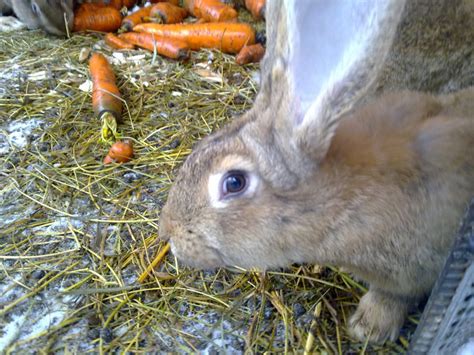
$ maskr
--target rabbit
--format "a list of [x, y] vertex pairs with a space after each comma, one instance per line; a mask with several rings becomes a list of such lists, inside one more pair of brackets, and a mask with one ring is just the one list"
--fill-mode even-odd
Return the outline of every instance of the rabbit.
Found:
[[[395, 340], [410, 308], [429, 293], [443, 265], [464, 210], [474, 193], [474, 87], [443, 96], [411, 91], [386, 92], [369, 100], [390, 50], [405, 7], [405, 0], [373, 0], [360, 2], [312, 0], [267, 1], [267, 52], [261, 64], [260, 88], [252, 108], [224, 128], [199, 141], [180, 169], [161, 212], [159, 236], [170, 242], [172, 252], [179, 260], [192, 267], [206, 269], [229, 266], [256, 267], [264, 270], [283, 267], [293, 263], [335, 264], [368, 283], [369, 287], [349, 321], [349, 334], [362, 341], [383, 342], [388, 339]], [[333, 23], [338, 23], [338, 31], [334, 31]]]
[[68, 31], [72, 29], [75, 1], [71, 0], [0, 0], [0, 7], [4, 13], [10, 9], [25, 24], [28, 29], [42, 29], [48, 33], [60, 36], [66, 35]]

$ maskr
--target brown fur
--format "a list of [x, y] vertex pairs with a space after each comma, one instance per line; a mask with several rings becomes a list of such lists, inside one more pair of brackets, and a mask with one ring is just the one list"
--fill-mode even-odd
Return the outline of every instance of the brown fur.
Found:
[[[356, 338], [377, 341], [396, 338], [409, 306], [429, 292], [444, 262], [463, 211], [474, 192], [474, 89], [470, 88], [450, 96], [435, 96], [413, 92], [402, 92], [387, 94], [341, 116], [370, 88], [369, 67], [362, 67], [346, 82], [353, 83], [355, 78], [360, 79], [355, 86], [344, 88], [328, 99], [318, 115], [300, 123], [294, 116], [295, 108], [285, 55], [285, 37], [272, 33], [286, 27], [284, 23], [275, 27], [269, 26], [270, 37], [279, 43], [270, 46], [262, 66], [262, 86], [253, 108], [239, 119], [202, 141], [184, 163], [171, 190], [161, 216], [160, 235], [171, 240], [173, 251], [180, 260], [193, 267], [210, 268], [231, 265], [246, 267], [273, 268], [295, 263], [333, 264], [343, 267], [369, 283], [370, 287], [350, 321], [350, 330]], [[232, 170], [232, 163], [234, 167], [245, 166], [258, 178], [255, 193], [230, 199], [224, 208], [213, 207], [208, 192], [209, 177], [219, 172]], [[271, 7], [267, 19], [277, 18], [281, 22], [279, 8]], [[367, 54], [383, 59], [383, 53], [376, 52]]]
[[[189, 265], [206, 268], [229, 265], [269, 268], [304, 262], [343, 266], [369, 283], [372, 289], [364, 298], [352, 321], [354, 334], [360, 338], [367, 336], [367, 328], [359, 324], [370, 322], [373, 327], [371, 338], [375, 340], [395, 337], [403, 321], [409, 302], [418, 299], [429, 291], [442, 266], [464, 208], [474, 192], [474, 132], [473, 105], [474, 91], [470, 89], [449, 98], [412, 93], [389, 94], [343, 118], [325, 159], [308, 180], [299, 181], [297, 185], [287, 190], [273, 186], [272, 181], [285, 178], [284, 167], [282, 174], [258, 171], [265, 183], [253, 200], [235, 200], [227, 211], [216, 211], [208, 206], [206, 184], [207, 175], [220, 167], [227, 154], [238, 155], [252, 161], [258, 168], [260, 159], [267, 159], [265, 151], [249, 150], [244, 142], [255, 139], [246, 128], [256, 123], [251, 118], [255, 111], [217, 134], [203, 141], [186, 162], [172, 190], [162, 216], [161, 235], [171, 237], [178, 257]], [[381, 298], [379, 294], [387, 294], [394, 302], [385, 301], [379, 306], [368, 300]], [[262, 142], [274, 140], [271, 136], [258, 137]], [[168, 228], [172, 216], [176, 227]], [[449, 100], [454, 106], [441, 106]], [[279, 165], [278, 159], [269, 165]]]

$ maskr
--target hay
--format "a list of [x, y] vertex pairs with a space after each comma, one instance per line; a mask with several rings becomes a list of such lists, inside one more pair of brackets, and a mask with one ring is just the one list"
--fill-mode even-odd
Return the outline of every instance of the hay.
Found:
[[[164, 244], [157, 239], [159, 215], [176, 168], [189, 153], [194, 142], [221, 126], [232, 117], [248, 109], [256, 92], [256, 66], [237, 67], [233, 57], [212, 50], [194, 53], [191, 61], [185, 65], [141, 51], [114, 54], [99, 41], [100, 35], [76, 35], [66, 40], [47, 37], [38, 32], [0, 33], [0, 192], [0, 246], [1, 274], [0, 347], [6, 352], [111, 352], [131, 352], [169, 351], [176, 352], [215, 351], [294, 352], [337, 353], [376, 352], [389, 353], [406, 351], [407, 338], [381, 347], [353, 342], [346, 334], [345, 325], [364, 288], [336, 269], [310, 266], [295, 266], [285, 271], [262, 274], [241, 270], [195, 271], [181, 267], [171, 254], [166, 256], [143, 285], [137, 280]], [[101, 123], [93, 116], [90, 93], [87, 89], [88, 69], [82, 53], [89, 48], [99, 49], [112, 60], [127, 107], [118, 133], [134, 142], [136, 157], [131, 163], [104, 167], [101, 162], [109, 147], [101, 139]]]

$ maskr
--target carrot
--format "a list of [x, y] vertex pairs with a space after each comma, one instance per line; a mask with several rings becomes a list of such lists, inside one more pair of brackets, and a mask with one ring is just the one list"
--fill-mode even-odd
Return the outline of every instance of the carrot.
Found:
[[158, 54], [174, 59], [183, 60], [188, 59], [190, 55], [188, 45], [181, 40], [159, 36], [149, 33], [128, 32], [119, 35], [119, 38], [133, 44], [153, 52], [155, 48]]
[[105, 165], [115, 162], [113, 161], [115, 160], [108, 155], [107, 154], [103, 161], [103, 164]]
[[112, 32], [117, 30], [120, 26], [122, 19], [122, 17], [119, 11], [111, 7], [103, 7], [93, 4], [81, 4], [75, 12], [74, 18], [73, 31], [82, 31], [89, 30], [107, 32]]
[[100, 53], [94, 52], [89, 61], [89, 69], [93, 85], [92, 98], [92, 103], [95, 114], [100, 118], [104, 118], [111, 115], [116, 121], [121, 122], [122, 104], [120, 92], [115, 82], [115, 75], [106, 57]]
[[250, 12], [253, 16], [254, 18], [259, 19], [263, 17], [264, 17], [265, 8], [265, 4], [266, 0], [245, 0], [245, 6]]
[[180, 0], [150, 0], [151, 3], [155, 3], [168, 2], [173, 4], [174, 5], [179, 6], [179, 4]]
[[112, 7], [118, 9], [116, 10], [120, 10], [124, 7], [130, 8], [136, 4], [138, 0], [87, 0], [84, 2], [89, 3], [91, 3], [99, 6], [106, 7]]
[[151, 18], [159, 18], [162, 23], [170, 24], [171, 23], [178, 23], [182, 22], [187, 15], [187, 10], [178, 6], [165, 2], [161, 2], [163, 3], [158, 3], [152, 6], [150, 13]]
[[117, 162], [122, 163], [130, 161], [133, 157], [134, 152], [133, 149], [133, 145], [131, 141], [126, 140], [124, 141], [116, 141], [111, 147], [107, 155], [104, 160], [104, 164], [110, 163], [114, 161]]
[[202, 23], [207, 23], [208, 21], [202, 18], [198, 18], [195, 23], [201, 24]]
[[124, 49], [128, 50], [136, 48], [133, 44], [129, 43], [118, 37], [112, 33], [107, 33], [104, 38], [106, 44], [107, 44], [111, 47], [117, 49]]
[[118, 10], [119, 10], [123, 7], [122, 0], [112, 0], [108, 1], [101, 1], [107, 6], [113, 7]]
[[185, 8], [193, 15], [196, 17], [205, 19], [206, 21], [213, 22], [235, 21], [238, 15], [236, 11], [231, 7], [227, 5], [222, 3], [218, 0], [185, 0], [184, 3]]
[[255, 32], [250, 25], [243, 23], [210, 23], [188, 24], [161, 24], [147, 23], [135, 26], [133, 31], [142, 32], [146, 32], [153, 33], [159, 36], [181, 40], [187, 43], [190, 49], [194, 50], [198, 50], [202, 48], [216, 48], [227, 53], [238, 53], [245, 44], [255, 44]]
[[259, 62], [263, 57], [265, 53], [265, 50], [263, 46], [259, 43], [243, 47], [236, 57], [236, 63], [240, 65], [251, 63]]
[[137, 2], [136, 0], [123, 0], [122, 3], [122, 5], [128, 8], [130, 8], [134, 6]]
[[169, 251], [171, 246], [169, 243], [166, 243], [153, 260], [147, 267], [145, 271], [139, 276], [138, 281], [139, 283], [143, 283], [152, 271], [164, 258]]
[[122, 20], [122, 24], [121, 28], [126, 31], [130, 31], [134, 28], [133, 27], [145, 21], [146, 18], [150, 17], [151, 6], [146, 6], [127, 16]]
[[96, 5], [102, 7], [112, 7], [118, 10], [120, 10], [122, 7], [122, 0], [89, 0], [85, 2], [88, 3]]

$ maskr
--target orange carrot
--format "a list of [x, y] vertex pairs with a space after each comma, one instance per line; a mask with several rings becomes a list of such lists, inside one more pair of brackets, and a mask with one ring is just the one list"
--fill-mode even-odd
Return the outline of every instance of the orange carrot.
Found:
[[120, 98], [121, 96], [118, 88], [115, 82], [115, 75], [107, 59], [102, 54], [95, 52], [92, 55], [89, 61], [89, 69], [93, 85], [92, 99], [92, 103], [95, 114], [100, 118], [111, 115], [114, 117], [117, 122], [121, 122], [122, 102]]
[[133, 157], [134, 152], [133, 149], [133, 145], [131, 141], [126, 140], [124, 141], [116, 141], [111, 147], [107, 155], [104, 160], [104, 164], [110, 163], [114, 161], [117, 162], [122, 163], [130, 161]]
[[109, 1], [103, 1], [104, 5], [106, 5], [112, 7], [113, 7], [119, 10], [123, 7], [122, 0], [111, 0]]
[[107, 33], [104, 38], [106, 44], [107, 44], [111, 47], [117, 49], [124, 49], [128, 50], [136, 48], [133, 44], [129, 43], [118, 37], [112, 33]]
[[120, 38], [128, 42], [151, 51], [154, 51], [155, 47], [158, 54], [174, 59], [183, 60], [188, 59], [190, 54], [188, 45], [183, 41], [176, 39], [163, 37], [148, 33], [127, 32], [119, 35]]
[[171, 24], [172, 23], [178, 23], [182, 22], [187, 15], [187, 10], [178, 6], [165, 2], [161, 2], [163, 3], [158, 3], [152, 6], [150, 13], [151, 18], [159, 18], [161, 21], [161, 23]]
[[107, 32], [112, 32], [117, 30], [120, 26], [122, 19], [122, 17], [119, 11], [111, 7], [102, 7], [95, 4], [86, 4], [79, 5], [79, 8], [75, 11], [73, 31], [82, 31], [89, 30]]
[[122, 0], [86, 0], [85, 3], [88, 3], [96, 5], [102, 7], [112, 7], [118, 10], [120, 10], [122, 7]]
[[150, 17], [151, 6], [146, 6], [127, 16], [122, 20], [122, 24], [121, 28], [126, 31], [130, 31], [134, 28], [133, 27], [145, 21], [146, 18]]
[[130, 8], [134, 6], [137, 2], [136, 0], [123, 0], [122, 3], [122, 5], [128, 8]]
[[207, 23], [208, 21], [202, 18], [198, 18], [195, 23], [199, 23], [197, 24], [203, 23]]
[[124, 7], [130, 8], [136, 4], [138, 0], [87, 0], [84, 2], [95, 4], [100, 6], [113, 7], [119, 10], [123, 8]]
[[187, 43], [190, 49], [194, 50], [198, 50], [202, 48], [215, 48], [227, 53], [238, 53], [244, 45], [255, 43], [255, 32], [250, 25], [243, 23], [210, 23], [188, 24], [162, 24], [147, 23], [134, 26], [134, 31], [141, 32], [149, 32], [167, 38], [179, 39]]
[[265, 53], [265, 50], [263, 46], [259, 43], [243, 47], [236, 57], [236, 63], [241, 65], [251, 63], [259, 62], [263, 57]]
[[115, 160], [108, 155], [107, 154], [103, 161], [103, 164], [105, 165], [115, 162], [113, 161]]
[[236, 11], [231, 7], [223, 3], [218, 0], [185, 0], [184, 3], [185, 8], [193, 15], [199, 18], [202, 18], [210, 22], [216, 22], [235, 21], [238, 15]]
[[166, 2], [172, 3], [174, 5], [179, 6], [179, 4], [180, 0], [150, 0], [151, 3], [155, 3]]
[[245, 0], [245, 4], [246, 8], [250, 11], [254, 18], [259, 19], [263, 17], [264, 17], [265, 8], [265, 4], [266, 0]]

